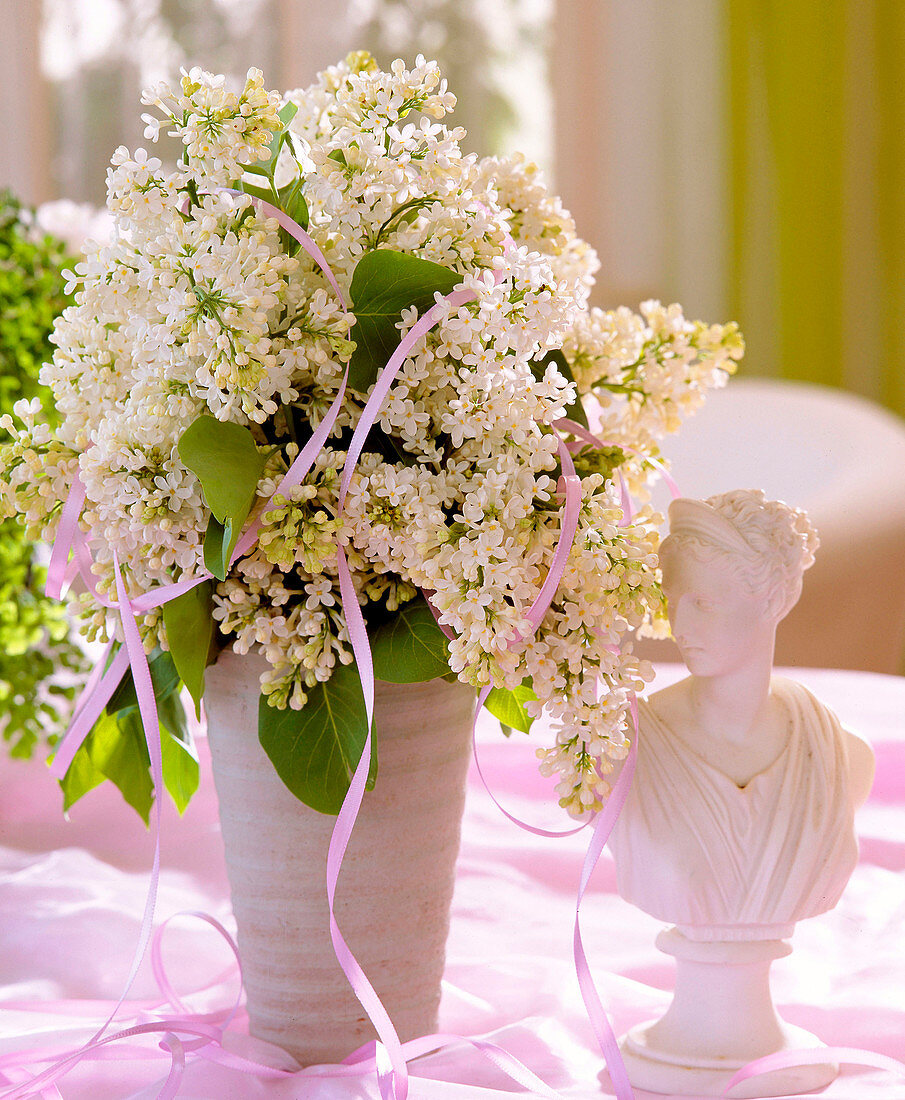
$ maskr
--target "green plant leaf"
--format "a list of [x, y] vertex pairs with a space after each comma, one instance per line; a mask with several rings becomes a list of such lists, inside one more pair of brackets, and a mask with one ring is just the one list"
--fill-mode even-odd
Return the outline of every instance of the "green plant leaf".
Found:
[[[175, 715], [167, 715], [167, 721], [161, 715], [161, 747], [164, 784], [179, 813], [183, 813], [199, 785], [200, 771], [198, 758], [191, 739], [188, 735], [184, 738], [176, 735], [169, 722], [178, 722]], [[181, 705], [177, 700], [176, 705], [181, 711]]]
[[[137, 811], [147, 824], [154, 795], [149, 756], [131, 669], [127, 670], [106, 708], [75, 755], [61, 782], [65, 812], [79, 799], [106, 778], [117, 786], [127, 803]], [[181, 814], [198, 785], [199, 769], [180, 693], [181, 682], [170, 652], [158, 650], [150, 657], [149, 664], [160, 728], [164, 784]]]
[[153, 799], [153, 786], [150, 774], [148, 754], [140, 718], [136, 710], [103, 715], [88, 736], [85, 743], [92, 765], [118, 788], [126, 802], [137, 811], [147, 826]]
[[462, 281], [462, 276], [445, 267], [418, 257], [388, 249], [376, 249], [365, 254], [355, 267], [351, 285], [351, 294], [356, 322], [349, 337], [357, 343], [349, 364], [349, 386], [364, 393], [375, 380], [399, 343], [400, 336], [396, 326], [403, 309], [414, 306], [422, 314], [433, 305], [435, 291], [446, 295]]
[[86, 744], [83, 742], [73, 759], [63, 778], [59, 781], [63, 796], [63, 809], [65, 814], [84, 795], [99, 785], [105, 780], [105, 776], [93, 764]]
[[[294, 180], [280, 188], [278, 193], [280, 198], [279, 207], [306, 230], [309, 224], [309, 214], [303, 191], [303, 183], [301, 177], [296, 177]], [[299, 244], [293, 237], [293, 242], [300, 248]]]
[[505, 731], [515, 729], [526, 734], [530, 731], [533, 720], [526, 712], [524, 704], [529, 701], [536, 701], [537, 697], [532, 689], [524, 685], [520, 685], [513, 690], [498, 688], [492, 688], [484, 704], [487, 710], [499, 720]]
[[[245, 193], [276, 206], [307, 230], [309, 223], [309, 214], [303, 191], [303, 182], [301, 177], [297, 177], [277, 191], [243, 181], [238, 185]], [[290, 245], [297, 251], [301, 244], [285, 230], [281, 228], [281, 234], [286, 234]]]
[[213, 634], [212, 600], [213, 586], [210, 581], [205, 581], [182, 595], [166, 602], [163, 606], [162, 611], [169, 649], [177, 673], [185, 684], [195, 703], [196, 716], [200, 718], [200, 705], [204, 690], [204, 675]]
[[[575, 380], [570, 367], [562, 351], [557, 349], [549, 352], [542, 357], [532, 361], [530, 365], [535, 378], [542, 380], [547, 367], [550, 363], [554, 364], [566, 380], [574, 383]], [[589, 428], [588, 418], [580, 399], [576, 392], [576, 398], [566, 409], [565, 416], [586, 428]]]
[[248, 514], [255, 497], [255, 491], [267, 460], [267, 455], [260, 452], [249, 429], [241, 425], [216, 419], [208, 415], [201, 415], [183, 432], [178, 445], [178, 452], [182, 461], [199, 479], [207, 505], [221, 525], [231, 520], [234, 530], [240, 529]]
[[263, 187], [251, 184], [243, 180], [239, 182], [238, 188], [250, 195], [265, 201], [273, 205], [277, 205], [277, 195], [268, 188]]
[[[262, 695], [259, 705], [259, 740], [283, 782], [300, 801], [321, 813], [335, 815], [340, 809], [365, 743], [367, 731], [367, 718], [360, 680], [355, 665], [337, 665], [329, 681], [317, 684], [309, 693], [307, 701], [301, 710], [280, 710], [270, 706]], [[376, 774], [376, 736], [372, 741], [372, 756], [368, 787], [372, 789]]]
[[218, 521], [212, 514], [208, 522], [203, 542], [203, 558], [205, 566], [218, 580], [225, 581], [232, 552], [238, 540], [238, 531], [233, 531], [232, 524], [228, 522], [225, 526]]
[[448, 642], [424, 599], [420, 597], [400, 608], [395, 617], [378, 628], [370, 639], [375, 678], [394, 683], [408, 683], [426, 681], [449, 673]]
[[[149, 668], [155, 697], [158, 702], [177, 691], [180, 685], [180, 679], [171, 654], [158, 649], [149, 659]], [[122, 679], [107, 704], [106, 710], [110, 715], [123, 710], [138, 709], [138, 701], [131, 670], [127, 668]]]
[[171, 694], [157, 702], [158, 716], [162, 735], [165, 730], [171, 736], [181, 741], [194, 752], [192, 735], [189, 730], [183, 701], [179, 692]]

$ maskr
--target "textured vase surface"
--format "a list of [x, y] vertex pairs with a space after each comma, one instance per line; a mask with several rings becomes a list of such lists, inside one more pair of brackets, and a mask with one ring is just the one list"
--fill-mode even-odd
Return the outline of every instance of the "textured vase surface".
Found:
[[[339, 1061], [376, 1034], [336, 960], [330, 936], [326, 888], [326, 858], [335, 819], [304, 806], [285, 788], [259, 743], [257, 733], [259, 677], [267, 666], [262, 656], [224, 653], [206, 675], [205, 710], [252, 1035], [282, 1046], [304, 1064]], [[385, 1005], [402, 1041], [435, 1031], [465, 793], [475, 693], [463, 685], [436, 680], [411, 686], [377, 682], [375, 712], [379, 773], [375, 790], [366, 793], [339, 878], [335, 911], [340, 930]]]

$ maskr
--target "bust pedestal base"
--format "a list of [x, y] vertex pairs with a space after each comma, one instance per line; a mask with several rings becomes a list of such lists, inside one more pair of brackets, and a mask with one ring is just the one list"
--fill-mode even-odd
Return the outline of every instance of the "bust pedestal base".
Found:
[[[775, 1052], [819, 1047], [824, 1045], [811, 1033], [783, 1022], [776, 1013], [769, 990], [769, 970], [772, 960], [790, 953], [791, 946], [782, 940], [692, 941], [673, 928], [657, 936], [657, 947], [677, 958], [675, 997], [663, 1017], [631, 1029], [619, 1043], [630, 1081], [635, 1087], [658, 1093], [699, 1096], [721, 1096], [732, 1076], [748, 1062]], [[793, 1095], [823, 1087], [836, 1077], [839, 1067], [831, 1062], [771, 1072], [741, 1083], [727, 1095], [735, 1099]]]

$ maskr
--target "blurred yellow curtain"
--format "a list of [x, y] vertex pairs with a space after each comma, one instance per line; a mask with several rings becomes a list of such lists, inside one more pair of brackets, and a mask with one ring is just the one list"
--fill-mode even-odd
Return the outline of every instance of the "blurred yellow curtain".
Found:
[[728, 0], [726, 25], [730, 180], [730, 313], [739, 320], [748, 340], [747, 364], [752, 371], [842, 386], [868, 395], [905, 415], [905, 79], [905, 2], [891, 0]]

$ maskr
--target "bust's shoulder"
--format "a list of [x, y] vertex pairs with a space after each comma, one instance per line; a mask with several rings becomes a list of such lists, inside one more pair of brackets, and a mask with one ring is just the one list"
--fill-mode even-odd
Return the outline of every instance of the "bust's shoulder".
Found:
[[797, 704], [797, 708], [802, 712], [805, 718], [812, 716], [828, 723], [832, 726], [841, 728], [841, 723], [833, 710], [814, 695], [805, 685], [794, 679], [784, 676], [773, 675], [770, 682], [771, 694], [776, 698], [789, 704]]
[[799, 714], [806, 725], [818, 726], [831, 734], [832, 741], [843, 746], [848, 765], [855, 805], [860, 805], [868, 796], [873, 779], [875, 762], [874, 752], [868, 741], [861, 734], [845, 729], [834, 711], [820, 700], [800, 682], [784, 677], [774, 676], [771, 680], [771, 689], [781, 700], [797, 700]]
[[646, 699], [639, 700], [639, 713], [642, 723], [652, 721], [670, 726], [681, 725], [687, 717], [691, 677], [686, 677], [650, 694]]

